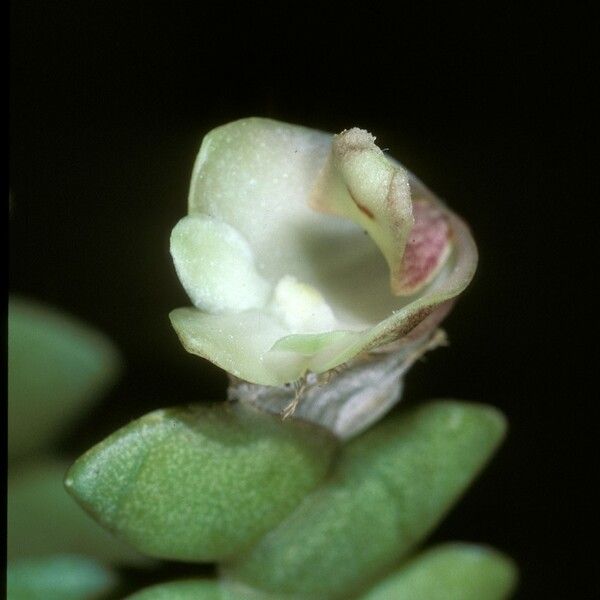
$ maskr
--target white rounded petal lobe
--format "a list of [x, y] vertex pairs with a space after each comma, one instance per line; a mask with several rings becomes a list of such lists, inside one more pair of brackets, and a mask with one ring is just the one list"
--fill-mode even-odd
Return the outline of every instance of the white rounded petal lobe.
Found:
[[238, 312], [264, 306], [271, 293], [270, 286], [256, 270], [252, 251], [245, 239], [236, 229], [217, 219], [202, 214], [194, 214], [181, 219], [172, 231], [170, 249], [178, 276], [187, 293], [196, 307], [210, 313]]

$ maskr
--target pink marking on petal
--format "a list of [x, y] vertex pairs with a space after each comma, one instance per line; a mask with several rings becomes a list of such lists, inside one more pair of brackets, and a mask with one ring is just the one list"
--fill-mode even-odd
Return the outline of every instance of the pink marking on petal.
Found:
[[398, 274], [394, 279], [393, 290], [398, 295], [412, 295], [432, 280], [448, 257], [452, 233], [446, 216], [441, 208], [426, 200], [416, 200], [413, 204], [413, 212], [415, 223], [410, 233]]

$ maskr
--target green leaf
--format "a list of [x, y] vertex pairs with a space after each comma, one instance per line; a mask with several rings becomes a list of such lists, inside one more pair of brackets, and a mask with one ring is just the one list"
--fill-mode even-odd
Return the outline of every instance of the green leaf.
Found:
[[69, 466], [67, 462], [55, 460], [47, 460], [21, 467], [11, 472], [8, 483], [7, 509], [8, 521], [7, 551], [9, 560], [58, 553], [72, 553], [89, 555], [116, 564], [144, 564], [149, 560], [112, 535], [94, 521], [73, 499], [64, 489], [63, 478]]
[[272, 591], [302, 593], [313, 599], [331, 596], [345, 598], [351, 592], [355, 592], [391, 568], [432, 530], [488, 460], [502, 438], [505, 428], [504, 418], [494, 409], [486, 406], [450, 401], [439, 401], [417, 408], [386, 420], [347, 445], [328, 483], [309, 495], [291, 515], [226, 570], [227, 575], [256, 587]]
[[454, 543], [436, 547], [421, 554], [411, 560], [401, 569], [385, 579], [363, 596], [361, 600], [388, 600], [395, 598], [406, 600], [502, 600], [509, 598], [517, 583], [517, 570], [513, 562], [506, 556], [490, 548], [468, 544]]
[[176, 581], [155, 585], [128, 596], [126, 600], [221, 600], [221, 592], [219, 580], [199, 579], [188, 579], [186, 580]]
[[217, 580], [199, 579], [189, 579], [155, 585], [128, 596], [126, 600], [221, 600], [220, 584]]
[[280, 600], [280, 596], [273, 596], [233, 584], [217, 580], [201, 579], [197, 578], [170, 582], [156, 585], [138, 592], [128, 597], [127, 600]]
[[163, 558], [193, 561], [203, 561], [220, 559], [237, 553], [280, 521], [322, 478], [327, 470], [335, 443], [333, 436], [324, 430], [301, 422], [285, 421], [240, 405], [221, 404], [213, 407], [196, 406], [156, 411], [117, 431], [85, 454], [70, 469], [65, 482], [68, 489], [88, 511], [103, 524], [146, 554]]
[[119, 362], [117, 352], [105, 337], [69, 316], [35, 303], [20, 299], [12, 299], [9, 304], [8, 338], [9, 358], [9, 399], [8, 410], [9, 452], [12, 457], [29, 453], [48, 445], [67, 429], [79, 415], [85, 412], [116, 378]]
[[100, 564], [90, 559], [74, 555], [58, 555], [40, 558], [20, 560], [9, 564], [7, 571], [7, 600], [91, 600], [101, 597], [112, 589], [116, 584], [116, 576]]

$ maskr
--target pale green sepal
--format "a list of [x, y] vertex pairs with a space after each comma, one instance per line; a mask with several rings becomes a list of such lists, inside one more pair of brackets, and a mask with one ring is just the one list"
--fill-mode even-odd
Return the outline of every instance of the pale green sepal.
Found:
[[55, 555], [31, 559], [23, 559], [9, 563], [7, 570], [7, 600], [97, 600], [116, 587], [117, 581], [116, 575], [94, 560], [85, 557], [74, 555]]
[[210, 314], [191, 308], [179, 308], [170, 313], [170, 320], [185, 349], [189, 352], [206, 358], [237, 377], [266, 385], [278, 385], [297, 378], [299, 369], [298, 362], [302, 362], [302, 357], [291, 356], [289, 361], [283, 362], [280, 369], [273, 369], [263, 358], [280, 337], [284, 336], [287, 332], [272, 316], [262, 311], [251, 310], [235, 314]]
[[430, 532], [467, 487], [497, 447], [505, 431], [505, 420], [499, 412], [487, 406], [451, 401], [438, 401], [391, 417], [354, 440], [345, 447], [333, 473], [326, 483], [311, 494], [276, 528], [268, 533], [252, 548], [227, 567], [225, 573], [252, 586], [272, 591], [305, 595], [315, 600], [321, 598], [344, 598], [371, 583], [391, 568]]
[[170, 320], [184, 347], [188, 352], [204, 357], [235, 376], [250, 382], [275, 386], [298, 379], [313, 365], [316, 353], [323, 358], [347, 344], [349, 332], [334, 332], [322, 334], [289, 336], [278, 321], [271, 315], [263, 311], [251, 310], [236, 314], [216, 315], [202, 312], [192, 308], [179, 308], [170, 313]]
[[236, 554], [284, 518], [322, 478], [327, 470], [335, 444], [334, 438], [323, 429], [296, 421], [282, 423], [281, 419], [238, 404], [220, 404], [212, 407], [200, 406], [155, 411], [119, 430], [78, 459], [68, 473], [65, 482], [68, 490], [99, 521], [142, 552], [161, 558], [191, 561], [212, 561]]
[[360, 599], [363, 600], [505, 600], [510, 597], [516, 586], [518, 575], [516, 566], [511, 559], [497, 551], [488, 547], [461, 543], [452, 543], [435, 547], [420, 554], [405, 564], [402, 568], [379, 583]]
[[11, 470], [8, 482], [7, 507], [7, 552], [9, 560], [65, 552], [92, 556], [105, 562], [120, 565], [142, 565], [151, 561], [108, 532], [86, 513], [65, 490], [63, 480], [69, 466], [69, 462], [46, 459], [29, 465], [20, 465], [17, 469]]
[[77, 416], [84, 413], [90, 406], [114, 381], [119, 369], [119, 356], [112, 344], [102, 335], [88, 326], [67, 315], [34, 302], [14, 297], [9, 303], [8, 320], [8, 429], [9, 453], [12, 457], [29, 453], [49, 444], [66, 430]]

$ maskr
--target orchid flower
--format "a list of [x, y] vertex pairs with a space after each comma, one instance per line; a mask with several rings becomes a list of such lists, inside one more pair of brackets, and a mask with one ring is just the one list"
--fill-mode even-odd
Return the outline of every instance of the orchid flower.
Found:
[[402, 165], [385, 155], [369, 132], [354, 127], [335, 135], [263, 118], [247, 118], [218, 127], [205, 136], [193, 170], [187, 215], [174, 227], [171, 237], [171, 251], [177, 273], [194, 306], [174, 310], [169, 316], [186, 350], [206, 358], [242, 380], [275, 387], [305, 377], [307, 373], [325, 373], [359, 356], [393, 342], [402, 343], [429, 336], [474, 275], [477, 259], [476, 247], [467, 226]]

